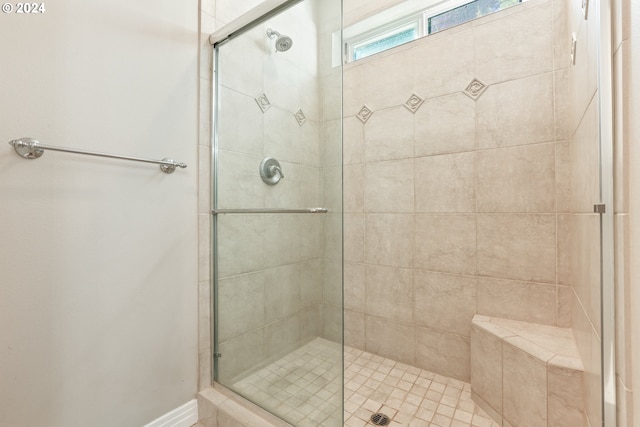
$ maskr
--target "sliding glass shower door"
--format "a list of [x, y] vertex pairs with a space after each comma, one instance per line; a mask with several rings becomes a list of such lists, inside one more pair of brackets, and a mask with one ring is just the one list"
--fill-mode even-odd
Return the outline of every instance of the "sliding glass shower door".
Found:
[[341, 66], [332, 67], [330, 51], [333, 39], [340, 29], [341, 1], [308, 0], [288, 3], [215, 44], [214, 250], [215, 316], [215, 377], [217, 381], [296, 426], [341, 426], [342, 422], [342, 198]]

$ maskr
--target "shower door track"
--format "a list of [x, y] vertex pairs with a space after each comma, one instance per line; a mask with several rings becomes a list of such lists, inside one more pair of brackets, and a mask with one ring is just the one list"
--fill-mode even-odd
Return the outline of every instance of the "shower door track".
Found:
[[260, 213], [273, 214], [278, 214], [283, 213], [287, 214], [294, 213], [303, 213], [316, 214], [327, 213], [329, 209], [325, 208], [318, 207], [316, 208], [290, 209], [270, 208], [241, 209], [220, 209], [212, 210], [212, 215], [229, 214], [256, 214]]

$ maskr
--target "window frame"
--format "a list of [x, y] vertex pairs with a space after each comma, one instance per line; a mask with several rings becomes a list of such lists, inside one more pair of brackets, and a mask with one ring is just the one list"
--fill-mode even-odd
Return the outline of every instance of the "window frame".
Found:
[[[342, 47], [343, 63], [351, 63], [388, 50], [406, 43], [404, 42], [358, 59], [354, 58], [355, 49], [359, 46], [368, 43], [372, 43], [377, 39], [381, 39], [390, 36], [394, 31], [398, 32], [412, 23], [416, 23], [417, 27], [416, 40], [424, 37], [430, 35], [429, 20], [432, 18], [465, 5], [472, 3], [477, 0], [444, 0], [431, 5], [427, 5], [418, 3], [414, 12], [405, 14], [402, 18], [392, 20], [381, 25], [374, 23], [369, 26], [363, 21], [354, 24], [346, 29]], [[352, 36], [348, 35], [349, 31], [352, 27], [362, 27], [366, 27]], [[374, 22], [380, 22], [379, 16], [389, 11], [388, 9], [375, 16]], [[529, 0], [519, 0], [520, 4]]]

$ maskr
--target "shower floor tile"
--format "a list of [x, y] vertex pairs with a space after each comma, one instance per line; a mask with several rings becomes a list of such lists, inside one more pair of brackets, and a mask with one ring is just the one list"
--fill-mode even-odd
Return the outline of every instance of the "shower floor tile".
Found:
[[[391, 419], [389, 427], [498, 427], [483, 410], [476, 406], [470, 396], [470, 384], [345, 346], [344, 353], [344, 427], [369, 427], [374, 425], [370, 420], [373, 413], [382, 412]], [[298, 427], [333, 427], [339, 425], [340, 413], [340, 366], [336, 362], [340, 356], [340, 345], [321, 338], [317, 338], [276, 361], [233, 384], [231, 388]]]
[[299, 427], [335, 426], [339, 425], [341, 414], [341, 368], [340, 364], [341, 348], [339, 344], [321, 338], [317, 338], [254, 373], [233, 384], [233, 389], [278, 416]]
[[471, 400], [470, 384], [352, 348], [345, 346], [345, 368], [344, 377], [345, 407], [344, 418], [346, 427], [362, 427], [375, 425], [370, 422], [372, 414], [382, 412], [391, 419], [389, 427], [407, 426], [412, 427], [498, 427], [497, 423], [493, 422], [488, 415]]

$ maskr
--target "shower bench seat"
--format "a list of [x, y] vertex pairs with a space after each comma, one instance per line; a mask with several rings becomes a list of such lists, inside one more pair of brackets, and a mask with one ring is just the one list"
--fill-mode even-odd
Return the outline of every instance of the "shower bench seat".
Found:
[[471, 346], [471, 380], [472, 398], [481, 407], [500, 425], [507, 427], [520, 427], [583, 426], [583, 365], [571, 329], [478, 315], [472, 319]]

